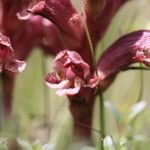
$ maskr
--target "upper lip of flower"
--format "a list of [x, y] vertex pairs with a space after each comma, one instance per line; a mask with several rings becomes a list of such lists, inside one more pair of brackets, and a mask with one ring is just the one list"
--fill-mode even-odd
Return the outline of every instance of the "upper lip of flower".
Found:
[[106, 49], [100, 58], [97, 65], [97, 69], [99, 73], [98, 75], [101, 83], [103, 83], [102, 84], [106, 82], [108, 87], [115, 77], [120, 71], [124, 70], [130, 65], [137, 62], [143, 63], [149, 67], [150, 67], [150, 57], [149, 53], [150, 45], [150, 31], [148, 30], [140, 30], [128, 34], [124, 36], [119, 39], [113, 44], [108, 48]]
[[[79, 16], [80, 16], [69, 0], [63, 1], [59, 0], [57, 1], [41, 1], [29, 8], [28, 7], [28, 11], [34, 14], [38, 14], [43, 16], [46, 18], [47, 18], [56, 24], [58, 28], [60, 28], [62, 33], [64, 34], [73, 40], [77, 44], [79, 44], [80, 43], [82, 39], [82, 35], [84, 31], [84, 27], [83, 27], [81, 19]], [[63, 4], [63, 8], [62, 6]]]

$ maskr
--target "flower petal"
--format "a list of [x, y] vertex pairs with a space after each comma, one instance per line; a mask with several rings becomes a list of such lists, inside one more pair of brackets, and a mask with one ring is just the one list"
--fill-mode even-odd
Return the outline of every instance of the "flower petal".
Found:
[[50, 88], [57, 89], [57, 94], [61, 96], [66, 94], [69, 95], [74, 95], [80, 92], [81, 87], [85, 87], [86, 82], [88, 82], [88, 77], [87, 77], [90, 73], [90, 66], [82, 60], [81, 56], [76, 52], [74, 51], [64, 50], [57, 55], [53, 62], [53, 65], [55, 72], [49, 74], [45, 79], [46, 83]]
[[68, 95], [69, 96], [74, 95], [78, 93], [79, 93], [81, 87], [82, 81], [80, 78], [76, 78], [74, 84], [74, 88], [70, 88], [60, 89], [57, 90], [56, 93], [58, 96]]
[[70, 85], [70, 81], [68, 80], [64, 80], [59, 83], [51, 83], [45, 80], [46, 81], [46, 85], [51, 88], [54, 89], [59, 89], [68, 88]]
[[81, 41], [82, 37], [82, 34], [84, 31], [81, 19], [77, 13], [77, 12], [71, 3], [70, 0], [44, 0], [46, 1], [41, 1], [37, 3], [31, 8], [28, 10], [32, 13], [44, 16], [45, 17], [52, 21], [54, 23], [55, 23], [63, 34], [66, 33], [64, 34], [70, 35], [68, 36], [76, 41]]
[[90, 66], [85, 62], [83, 60], [80, 55], [76, 52], [74, 51], [64, 50], [60, 52], [56, 57], [53, 62], [53, 68], [56, 70], [61, 70], [65, 67], [66, 67], [70, 64], [78, 65], [76, 67], [76, 68], [78, 71], [79, 74], [79, 70], [83, 70], [82, 71], [84, 75], [83, 79], [84, 78], [86, 78], [90, 73]]
[[0, 33], [0, 59], [4, 59], [14, 55], [14, 51], [11, 45], [9, 38], [5, 36]]
[[[101, 81], [102, 82], [108, 79], [109, 82], [113, 82], [112, 81], [119, 71], [124, 70], [130, 65], [137, 62], [143, 63], [149, 67], [150, 67], [150, 31], [146, 30], [139, 30], [126, 35], [122, 37], [113, 44], [107, 49], [105, 51], [102, 55], [98, 62], [97, 67], [98, 72], [98, 76]], [[107, 83], [109, 86], [108, 82]]]
[[5, 69], [6, 69], [13, 72], [21, 72], [25, 69], [26, 65], [25, 61], [22, 61], [14, 59], [9, 59], [5, 65]]
[[69, 95], [74, 95], [78, 93], [80, 89], [80, 87], [76, 87], [76, 88], [62, 89], [57, 90], [56, 93], [58, 96], [62, 96], [66, 95], [71, 96]]

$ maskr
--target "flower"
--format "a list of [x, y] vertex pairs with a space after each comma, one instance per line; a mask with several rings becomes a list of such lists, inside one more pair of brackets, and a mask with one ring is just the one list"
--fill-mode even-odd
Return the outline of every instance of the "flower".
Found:
[[[23, 68], [24, 70], [25, 65], [24, 61], [26, 60], [32, 51], [34, 47], [40, 47], [44, 54], [55, 55], [62, 49], [64, 48], [64, 46], [60, 37], [59, 32], [57, 28], [52, 22], [47, 19], [37, 15], [36, 16], [31, 15], [27, 17], [22, 17], [27, 14], [26, 13], [25, 9], [29, 4], [29, 3], [35, 1], [29, 0], [1, 0], [0, 3], [0, 31], [5, 35], [10, 38], [11, 44], [15, 51], [15, 60], [14, 58], [5, 60], [5, 64], [3, 60], [2, 66], [6, 67], [3, 67], [2, 84], [3, 84], [2, 88], [3, 92], [4, 110], [7, 115], [10, 115], [11, 109], [12, 94], [14, 85], [15, 74], [11, 72], [13, 71], [18, 72], [22, 71]], [[11, 70], [9, 71], [6, 70]]]
[[53, 67], [55, 71], [55, 72], [48, 74], [48, 75], [45, 79], [46, 83], [50, 88], [57, 89], [57, 95], [61, 96], [64, 95], [74, 95], [80, 92], [80, 90], [83, 85], [83, 87], [88, 83], [86, 83], [90, 74], [90, 67], [87, 63], [83, 61], [80, 55], [76, 52], [75, 51], [63, 50], [56, 56], [53, 62]]
[[[91, 67], [92, 70], [93, 68], [93, 63], [91, 51], [88, 39], [86, 33], [86, 25], [88, 28], [88, 30], [91, 36], [93, 47], [95, 49], [99, 40], [102, 38], [107, 29], [110, 22], [111, 22], [112, 18], [118, 10], [125, 2], [124, 0], [116, 0], [112, 1], [104, 0], [106, 1], [102, 4], [100, 0], [95, 1], [87, 0], [83, 0], [82, 3], [83, 8], [81, 12], [82, 13], [78, 13], [74, 6], [72, 4], [70, 0], [39, 0], [41, 1], [37, 2], [27, 10], [33, 14], [40, 15], [48, 19], [54, 23], [58, 28], [60, 32], [61, 37], [62, 37], [65, 48], [73, 50], [79, 53], [83, 60], [88, 63]], [[107, 14], [107, 18], [103, 16]]]
[[[100, 58], [96, 66], [94, 66], [91, 48], [95, 49], [99, 40], [102, 38], [115, 14], [119, 9], [128, 0], [106, 0], [102, 1], [98, 0], [83, 0], [81, 13], [78, 13], [72, 4], [70, 0], [41, 0], [30, 7], [28, 10], [32, 14], [19, 18], [28, 19], [20, 24], [16, 19], [17, 28], [10, 27], [7, 21], [11, 19], [3, 17], [3, 27], [8, 34], [11, 35], [11, 40], [15, 43], [19, 43], [14, 45], [17, 52], [17, 56], [21, 58], [26, 58], [33, 47], [38, 45], [54, 55], [59, 52], [60, 52], [53, 61], [54, 72], [48, 74], [45, 79], [46, 83], [50, 88], [57, 89], [57, 93], [59, 96], [68, 95], [70, 104], [69, 108], [72, 114], [74, 122], [74, 133], [86, 138], [90, 138], [91, 134], [91, 128], [83, 128], [81, 125], [77, 125], [76, 122], [80, 122], [89, 126], [90, 127], [92, 126], [92, 115], [95, 99], [98, 89], [105, 90], [112, 82], [120, 71], [126, 70], [129, 65], [138, 62], [143, 63], [148, 66], [150, 66], [149, 44], [150, 42], [149, 31], [143, 30], [134, 32], [122, 37], [113, 44], [107, 49], [104, 52]], [[56, 32], [48, 32], [50, 28], [49, 29], [50, 21], [52, 26], [55, 26]], [[50, 39], [50, 34], [55, 35], [54, 41]], [[19, 30], [19, 35], [14, 34]], [[87, 33], [89, 33], [90, 41], [87, 35]], [[9, 28], [4, 28], [7, 24]], [[57, 47], [58, 40], [60, 45]], [[16, 12], [14, 10], [13, 18]], [[92, 42], [92, 46], [88, 43]], [[6, 8], [5, 14], [8, 10]], [[45, 21], [42, 17], [46, 18]]]
[[39, 0], [41, 1], [35, 3], [33, 6], [28, 9], [29, 12], [40, 15], [50, 20], [59, 28], [64, 40], [65, 44], [65, 45], [69, 45], [68, 49], [76, 49], [80, 54], [83, 49], [79, 51], [80, 47], [85, 43], [86, 45], [89, 44], [84, 41], [88, 39], [86, 37], [85, 26], [87, 25], [88, 28], [91, 36], [94, 48], [97, 44], [98, 41], [102, 38], [110, 23], [112, 19], [112, 18], [118, 10], [126, 1], [124, 0], [106, 0], [102, 2], [103, 1], [97, 0], [94, 1], [90, 0], [82, 0], [82, 8], [83, 8], [81, 13], [78, 13], [74, 6], [72, 4], [70, 0]]
[[2, 72], [3, 68], [10, 71], [15, 72], [22, 72], [24, 69], [26, 65], [27, 64], [23, 61], [21, 61], [14, 59], [14, 51], [10, 43], [10, 42], [9, 38], [8, 38], [0, 33], [0, 72]]
[[85, 87], [94, 88], [93, 92], [99, 88], [103, 90], [105, 90], [112, 82], [120, 71], [127, 70], [128, 66], [137, 62], [143, 63], [149, 67], [150, 67], [150, 31], [146, 30], [140, 30], [131, 33], [124, 36], [119, 39], [107, 49], [105, 50], [103, 54], [100, 58], [95, 69], [95, 70], [94, 74], [91, 70], [91, 66], [87, 63], [82, 60], [81, 55], [74, 51], [65, 50], [59, 53], [56, 57], [53, 62], [55, 73], [54, 72], [50, 74], [46, 77], [47, 85], [51, 88], [58, 89], [57, 94], [60, 96], [67, 94], [65, 95], [74, 95], [78, 93], [82, 98], [83, 96], [80, 91], [82, 86], [82, 91]]
[[[94, 66], [91, 48], [92, 47], [95, 51], [98, 41], [101, 40], [109, 25], [112, 19], [115, 14], [119, 9], [128, 0], [106, 0], [102, 1], [98, 0], [82, 0], [82, 9], [81, 13], [78, 13], [69, 0], [41, 0], [34, 5], [28, 9], [31, 13], [36, 15], [40, 15], [50, 20], [57, 26], [59, 30], [65, 46], [69, 50], [60, 52], [56, 57], [53, 63], [55, 72], [49, 74], [46, 78], [46, 82], [49, 87], [57, 89], [57, 94], [61, 96], [65, 94], [69, 97], [70, 110], [72, 114], [74, 122], [74, 134], [78, 134], [82, 137], [87, 138], [91, 136], [91, 130], [86, 129], [76, 124], [76, 121], [80, 122], [89, 126], [93, 125], [92, 124], [92, 111], [94, 106], [94, 102], [98, 89], [103, 90], [107, 89], [114, 80], [116, 76], [119, 72], [127, 69], [129, 65], [138, 62], [143, 63], [149, 67], [149, 31], [145, 31], [143, 30], [131, 33], [123, 37], [118, 40], [107, 49], [106, 49], [102, 55], [99, 59], [97, 64]], [[84, 67], [81, 67], [81, 74], [75, 71], [80, 67], [76, 65], [76, 61], [72, 62], [73, 58], [70, 58], [69, 53], [77, 53], [86, 65], [89, 69], [88, 74], [85, 78], [84, 75]], [[87, 33], [90, 38], [87, 38]], [[89, 41], [91, 42], [89, 45]]]

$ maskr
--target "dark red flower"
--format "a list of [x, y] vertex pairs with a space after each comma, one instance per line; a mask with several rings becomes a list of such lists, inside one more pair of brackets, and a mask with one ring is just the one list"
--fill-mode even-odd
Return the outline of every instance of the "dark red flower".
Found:
[[74, 131], [77, 136], [81, 136], [78, 138], [84, 138], [88, 139], [91, 135], [91, 129], [84, 129], [81, 125], [76, 123], [76, 121], [80, 122], [85, 124], [92, 125], [92, 115], [95, 97], [98, 89], [105, 90], [112, 82], [120, 71], [127, 70], [128, 66], [137, 62], [143, 63], [149, 67], [150, 67], [150, 31], [145, 30], [141, 30], [129, 34], [122, 37], [113, 44], [107, 49], [104, 52], [98, 62], [94, 74], [90, 69], [92, 66], [84, 62], [79, 54], [73, 51], [66, 50], [59, 53], [54, 60], [54, 70], [56, 71], [48, 75], [45, 80], [46, 80], [47, 85], [51, 88], [57, 89], [57, 94], [60, 96], [67, 94], [70, 100], [70, 110], [72, 114], [74, 121]]
[[[40, 46], [50, 53], [55, 54], [61, 50], [66, 49], [70, 49], [74, 51], [65, 50], [60, 52], [56, 57], [53, 63], [54, 72], [49, 74], [45, 79], [48, 86], [57, 90], [57, 94], [61, 96], [65, 94], [68, 95], [70, 102], [70, 109], [73, 116], [74, 124], [74, 133], [86, 138], [91, 137], [91, 129], [86, 129], [76, 124], [77, 121], [90, 126], [92, 125], [92, 112], [97, 89], [105, 90], [115, 78], [118, 73], [123, 70], [126, 70], [129, 65], [138, 62], [143, 63], [148, 66], [150, 66], [150, 56], [149, 52], [150, 46], [150, 35], [149, 31], [138, 31], [124, 36], [117, 41], [105, 51], [99, 60], [96, 67], [94, 66], [92, 56], [91, 47], [96, 48], [98, 41], [102, 38], [108, 27], [114, 15], [118, 10], [127, 0], [103, 0], [105, 1], [97, 0], [83, 0], [83, 9], [81, 13], [78, 13], [72, 4], [70, 0], [41, 0], [40, 2], [36, 3], [27, 10], [36, 15], [41, 15], [41, 17], [37, 16], [29, 15], [21, 19], [29, 19], [21, 23], [20, 23], [15, 19], [12, 23], [12, 27], [8, 23], [11, 12], [7, 17], [3, 17], [3, 27], [6, 33], [10, 35], [18, 57], [23, 59], [27, 57], [29, 53], [34, 46]], [[17, 9], [14, 9], [13, 18], [22, 5], [17, 5]], [[87, 37], [88, 32], [93, 45], [91, 46]], [[50, 34], [55, 35], [54, 39], [51, 39]], [[45, 21], [42, 17], [46, 17]], [[19, 34], [15, 34], [19, 30]], [[51, 30], [52, 25], [54, 28]]]
[[[46, 54], [50, 54], [54, 55], [64, 48], [64, 46], [60, 37], [59, 32], [57, 28], [53, 23], [46, 19], [40, 16], [33, 16], [28, 17], [28, 20], [19, 20], [17, 15], [20, 11], [23, 16], [27, 13], [24, 10], [29, 4], [33, 0], [1, 0], [0, 3], [0, 31], [5, 35], [10, 38], [11, 44], [15, 51], [15, 58], [21, 60], [26, 60], [29, 55], [35, 46], [36, 47], [40, 47], [42, 51]], [[3, 92], [4, 105], [4, 109], [7, 115], [9, 115], [11, 111], [11, 104], [14, 81], [14, 77], [15, 79], [14, 73], [7, 71], [9, 67], [9, 69], [15, 71], [17, 69], [21, 69], [23, 68], [19, 66], [21, 66], [22, 62], [17, 61], [17, 62], [13, 59], [9, 60], [7, 63], [7, 67], [6, 71], [4, 71], [2, 76]], [[16, 65], [13, 69], [14, 64], [16, 64]]]
[[90, 66], [82, 60], [81, 56], [76, 52], [72, 51], [64, 50], [57, 55], [53, 62], [53, 67], [55, 72], [52, 73], [47, 76], [46, 79], [45, 78], [47, 84], [50, 88], [57, 89], [57, 93], [59, 96], [66, 95], [74, 95], [80, 92], [81, 88], [82, 87], [86, 86], [90, 73]]
[[[64, 50], [57, 55], [53, 62], [55, 73], [49, 74], [46, 79], [47, 83], [51, 88], [58, 89], [58, 94], [61, 95], [67, 94], [68, 95], [74, 95], [78, 93], [80, 93], [81, 87], [89, 87], [95, 89], [99, 87], [102, 89], [106, 89], [109, 85], [114, 79], [117, 74], [121, 71], [127, 69], [129, 65], [130, 65], [137, 62], [143, 63], [149, 67], [150, 67], [150, 31], [146, 30], [141, 30], [129, 34], [122, 37], [113, 44], [106, 50], [104, 52], [98, 62], [95, 73], [92, 75], [91, 69], [89, 68], [93, 67], [84, 62], [79, 54], [73, 51]], [[74, 92], [70, 91], [73, 90]], [[59, 92], [62, 91], [64, 92]]]
[[[110, 23], [114, 15], [118, 10], [126, 1], [127, 0], [103, 0], [105, 1], [98, 0], [92, 1], [94, 0], [82, 0], [82, 3], [83, 9], [81, 13], [78, 13], [72, 4], [70, 0], [54, 0], [56, 1], [50, 0], [41, 0], [41, 1], [37, 3], [32, 7], [29, 10], [30, 12], [43, 16], [47, 18], [57, 25], [57, 26], [60, 30], [63, 36], [64, 41], [66, 45], [69, 45], [68, 49], [79, 49], [77, 50], [80, 54], [81, 52], [82, 51], [78, 51], [82, 45], [86, 38], [85, 27], [87, 25], [89, 31], [92, 39], [93, 46], [96, 47], [98, 41], [102, 38]], [[69, 42], [71, 43], [66, 43]]]
[[[65, 55], [62, 53], [58, 54], [59, 58], [53, 61], [56, 62], [56, 66], [54, 65], [55, 72], [51, 73], [46, 77], [46, 81], [49, 86], [57, 89], [57, 94], [62, 95], [66, 94], [69, 95], [70, 105], [70, 109], [73, 117], [74, 123], [74, 133], [83, 137], [87, 138], [91, 136], [91, 130], [86, 129], [76, 124], [76, 120], [77, 121], [90, 126], [92, 125], [92, 112], [94, 104], [95, 96], [98, 89], [105, 90], [112, 82], [120, 71], [124, 70], [131, 64], [137, 62], [141, 62], [149, 66], [149, 31], [139, 31], [125, 36], [121, 38], [106, 50], [99, 60], [97, 66], [94, 66], [92, 58], [91, 47], [96, 48], [98, 42], [103, 36], [111, 21], [113, 16], [118, 10], [126, 1], [126, 0], [83, 0], [83, 11], [79, 14], [74, 8], [71, 4], [70, 0], [43, 0], [36, 4], [28, 10], [31, 12], [42, 16], [50, 20], [57, 26], [60, 31], [64, 44], [67, 48], [72, 50], [77, 52], [84, 61], [89, 67], [89, 74], [86, 79], [83, 76], [83, 67], [80, 75], [76, 72], [79, 68], [70, 58], [68, 54], [66, 56], [66, 53], [70, 53], [69, 51], [65, 52]], [[90, 40], [87, 37], [86, 32], [90, 36]], [[90, 48], [89, 40], [92, 44]], [[69, 64], [65, 65], [68, 60]]]

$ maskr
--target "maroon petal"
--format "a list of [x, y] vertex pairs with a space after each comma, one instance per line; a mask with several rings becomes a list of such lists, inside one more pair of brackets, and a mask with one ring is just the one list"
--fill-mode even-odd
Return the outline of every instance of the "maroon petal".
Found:
[[53, 72], [51, 73], [50, 73], [45, 77], [45, 81], [49, 83], [56, 84], [60, 83], [61, 81], [57, 73]]
[[13, 72], [22, 72], [25, 68], [26, 64], [25, 61], [21, 61], [14, 59], [8, 59], [7, 63], [5, 65], [5, 69], [6, 69]]
[[60, 89], [58, 90], [63, 89], [68, 89], [70, 85], [70, 81], [68, 80], [64, 80], [58, 83], [54, 83], [46, 82], [47, 86], [48, 86], [53, 89]]
[[81, 72], [83, 72], [83, 78], [86, 78], [90, 73], [90, 66], [85, 62], [83, 60], [80, 55], [76, 52], [74, 51], [64, 50], [60, 52], [56, 57], [53, 62], [53, 66], [55, 70], [62, 70], [63, 68], [68, 66], [69, 64], [76, 65], [75, 70], [76, 68], [77, 73], [79, 73], [81, 69]]
[[100, 80], [101, 84], [106, 85], [108, 86], [111, 81], [112, 83], [112, 81], [119, 71], [124, 70], [130, 65], [137, 62], [143, 63], [149, 67], [150, 67], [150, 31], [146, 30], [141, 30], [129, 34], [122, 37], [118, 40], [111, 46], [107, 49], [105, 51], [102, 55], [98, 62], [97, 68], [98, 72], [98, 76]]
[[62, 42], [58, 28], [49, 20], [40, 16], [31, 14], [32, 13], [26, 12], [26, 10], [21, 10], [23, 11], [17, 14], [18, 19], [24, 21], [26, 24], [27, 31], [30, 27], [30, 30], [34, 30], [32, 32], [30, 31], [31, 34], [29, 35], [30, 37], [35, 36], [32, 39], [35, 41], [33, 42], [29, 42], [29, 43], [37, 45], [40, 47], [48, 54], [56, 55], [60, 50], [64, 48], [64, 44]]
[[76, 66], [77, 64], [79, 69], [79, 67], [84, 70], [84, 78], [86, 78], [90, 73], [90, 66], [85, 62], [83, 60], [80, 55], [76, 52], [69, 51], [68, 54], [68, 55], [72, 61], [72, 63], [76, 64]]
[[56, 93], [58, 96], [69, 95], [74, 95], [78, 93], [81, 87], [82, 81], [81, 79], [77, 78], [76, 78], [74, 82], [67, 79], [65, 79], [61, 81], [58, 82], [58, 78], [56, 77], [56, 73], [55, 75], [53, 73], [49, 74], [45, 79], [45, 82], [47, 86], [53, 89], [56, 89], [57, 90]]
[[80, 41], [82, 38], [83, 29], [82, 22], [80, 18], [80, 15], [78, 15], [75, 9], [71, 3], [70, 0], [46, 0], [38, 3], [28, 10], [31, 12], [35, 14], [38, 14], [43, 16], [47, 18], [57, 25], [60, 30], [61, 30], [62, 34], [66, 33], [68, 37], [68, 34], [73, 39], [77, 41]]
[[70, 88], [72, 87], [62, 89], [58, 89], [56, 92], [57, 95], [60, 96], [66, 95], [70, 96], [73, 95], [78, 94], [81, 88], [82, 84], [82, 80], [78, 78], [76, 78], [74, 83], [74, 87]]
[[0, 33], [0, 59], [5, 59], [9, 57], [14, 55], [14, 51], [10, 43], [10, 42], [9, 38], [5, 36]]

